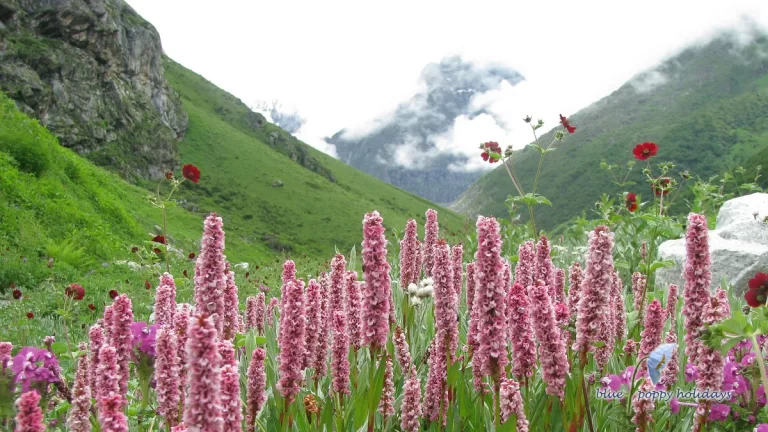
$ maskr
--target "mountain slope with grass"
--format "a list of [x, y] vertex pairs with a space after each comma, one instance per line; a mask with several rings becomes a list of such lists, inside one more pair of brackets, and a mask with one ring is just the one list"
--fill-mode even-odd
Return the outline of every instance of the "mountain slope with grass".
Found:
[[[749, 42], [729, 34], [724, 34], [705, 45], [691, 47], [652, 70], [639, 74], [610, 95], [569, 117], [578, 130], [555, 145], [555, 151], [546, 155], [537, 192], [549, 199], [554, 207], [539, 207], [535, 216], [538, 227], [552, 228], [584, 212], [589, 213], [602, 194], [621, 192], [611, 181], [611, 176], [600, 168], [600, 162], [623, 165], [632, 158], [632, 146], [647, 141], [658, 143], [660, 150], [653, 162], [672, 161], [677, 165], [675, 171], [689, 170], [693, 175], [705, 179], [742, 164], [755, 169], [754, 160], [765, 159], [765, 149], [768, 145], [768, 38], [764, 32], [753, 29]], [[479, 179], [451, 207], [466, 214], [508, 215], [505, 200], [515, 192], [506, 170], [501, 166]], [[540, 154], [532, 146], [513, 153], [512, 162], [526, 192], [530, 193]], [[637, 164], [629, 179], [637, 182], [626, 191], [648, 196], [651, 191], [641, 172], [645, 164]], [[549, 143], [558, 127], [540, 137], [541, 144]]]

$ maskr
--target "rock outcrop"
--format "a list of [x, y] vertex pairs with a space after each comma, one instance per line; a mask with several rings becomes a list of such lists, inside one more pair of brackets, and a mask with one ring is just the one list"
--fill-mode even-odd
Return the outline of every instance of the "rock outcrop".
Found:
[[8, 94], [24, 112], [36, 118], [57, 136], [61, 144], [85, 155], [98, 164], [109, 167], [130, 180], [137, 177], [159, 179], [165, 170], [179, 167], [178, 140], [182, 139], [187, 126], [187, 117], [181, 107], [180, 97], [170, 88], [164, 76], [162, 47], [157, 31], [122, 0], [0, 0], [0, 89]]
[[[764, 220], [768, 215], [768, 193], [755, 193], [726, 201], [719, 211], [716, 224], [718, 228], [709, 232], [709, 241], [712, 264], [712, 290], [721, 285], [723, 278], [732, 286], [736, 296], [741, 296], [747, 288], [748, 281], [758, 272], [768, 272], [768, 226]], [[670, 283], [678, 284], [682, 288], [684, 284], [682, 273], [686, 254], [684, 238], [665, 242], [660, 245], [659, 252], [660, 258], [673, 260], [676, 266], [659, 270], [656, 275], [656, 284], [665, 288]]]

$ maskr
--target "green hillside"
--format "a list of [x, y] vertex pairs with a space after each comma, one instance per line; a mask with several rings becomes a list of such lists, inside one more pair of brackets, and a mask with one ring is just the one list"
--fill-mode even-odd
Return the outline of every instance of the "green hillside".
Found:
[[[676, 171], [689, 170], [692, 174], [707, 178], [739, 164], [749, 163], [752, 156], [768, 145], [768, 37], [759, 34], [749, 45], [741, 46], [726, 34], [704, 46], [690, 48], [651, 71], [638, 76], [605, 98], [571, 116], [572, 123], [578, 127], [577, 132], [566, 137], [553, 152], [546, 155], [538, 192], [551, 200], [554, 208], [540, 207], [536, 214], [537, 224], [544, 228], [551, 228], [585, 211], [589, 212], [602, 193], [620, 192], [611, 182], [608, 173], [600, 169], [600, 161], [622, 165], [632, 158], [632, 146], [645, 141], [657, 142], [661, 150], [654, 162], [671, 161], [677, 165]], [[499, 167], [478, 181], [454, 203], [453, 207], [467, 214], [506, 214], [505, 199], [515, 191], [503, 167]], [[530, 191], [540, 154], [530, 147], [513, 154], [514, 166], [525, 188]], [[628, 191], [648, 195], [650, 190], [641, 173], [642, 166], [636, 166], [630, 179], [638, 182]], [[543, 136], [540, 141], [548, 144], [556, 128]], [[649, 89], [646, 84], [654, 80], [660, 83]]]
[[[190, 119], [188, 133], [180, 145], [183, 163], [194, 163], [203, 171], [200, 184], [184, 183], [168, 213], [168, 231], [172, 246], [183, 252], [197, 251], [204, 217], [214, 210], [225, 219], [228, 259], [264, 265], [277, 256], [288, 256], [315, 264], [333, 254], [335, 246], [344, 251], [360, 243], [363, 214], [379, 209], [389, 228], [402, 229], [408, 217], [424, 218], [425, 209], [436, 206], [349, 167], [305, 145], [273, 125], [264, 122], [254, 129], [247, 120], [260, 118], [237, 99], [179, 65], [168, 60], [168, 79], [181, 95]], [[11, 283], [39, 283], [46, 275], [45, 267], [38, 264], [54, 256], [59, 271], [73, 276], [99, 269], [101, 264], [116, 260], [131, 260], [130, 247], [149, 241], [162, 221], [161, 212], [147, 200], [157, 184], [130, 185], [117, 176], [58, 144], [57, 139], [35, 120], [18, 111], [13, 101], [0, 92], [0, 245], [6, 265], [0, 271], [0, 284], [4, 289]], [[457, 233], [464, 225], [463, 217], [441, 208], [441, 224]], [[25, 266], [12, 261], [22, 259]], [[272, 187], [279, 180], [283, 186]]]

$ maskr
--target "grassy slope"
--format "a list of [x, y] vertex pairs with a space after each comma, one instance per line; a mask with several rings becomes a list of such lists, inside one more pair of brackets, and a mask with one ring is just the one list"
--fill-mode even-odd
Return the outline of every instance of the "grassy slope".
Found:
[[[423, 222], [426, 209], [435, 206], [427, 201], [376, 179], [297, 141], [275, 126], [268, 123], [264, 128], [251, 128], [245, 120], [249, 110], [243, 103], [198, 75], [169, 60], [166, 64], [166, 75], [174, 88], [181, 94], [184, 106], [189, 115], [189, 130], [180, 147], [183, 161], [197, 164], [204, 173], [200, 187], [192, 187], [187, 191], [203, 209], [220, 211], [228, 227], [228, 238], [235, 237], [249, 245], [261, 245], [264, 254], [271, 252], [262, 244], [270, 238], [275, 248], [286, 247], [295, 253], [329, 257], [336, 247], [345, 251], [360, 243], [363, 214], [375, 210], [381, 213], [388, 228], [402, 229], [410, 216]], [[272, 132], [279, 134], [332, 173], [335, 183], [319, 173], [304, 167], [267, 143]], [[441, 208], [441, 222], [454, 232], [463, 228], [463, 217]], [[284, 187], [272, 187], [274, 180], [282, 180]]]
[[[690, 49], [660, 66], [658, 70], [670, 79], [665, 83], [645, 93], [638, 93], [629, 82], [609, 96], [572, 116], [573, 123], [579, 127], [577, 133], [568, 137], [553, 153], [547, 154], [538, 192], [552, 200], [553, 208], [540, 208], [537, 213], [537, 224], [550, 229], [591, 208], [603, 192], [620, 192], [610, 182], [608, 173], [600, 169], [599, 161], [603, 159], [612, 164], [622, 164], [631, 159], [631, 149], [637, 142], [654, 141], [660, 145], [659, 162], [669, 160], [703, 178], [716, 174], [735, 165], [747, 162], [753, 154], [768, 144], [768, 50], [768, 39], [762, 37], [744, 50], [738, 50], [726, 39], [720, 39], [705, 47]], [[501, 166], [477, 182], [453, 205], [463, 212], [505, 215], [504, 201], [514, 190], [505, 170]], [[516, 171], [529, 192], [538, 162], [538, 153], [528, 147], [514, 156]], [[638, 166], [632, 179], [638, 183], [630, 191], [648, 195], [649, 187], [642, 178]], [[551, 132], [542, 137], [541, 142], [549, 142]]]

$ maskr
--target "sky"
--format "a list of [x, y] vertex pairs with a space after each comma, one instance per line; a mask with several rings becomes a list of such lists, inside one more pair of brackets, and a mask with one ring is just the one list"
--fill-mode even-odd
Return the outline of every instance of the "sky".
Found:
[[479, 65], [500, 64], [519, 71], [526, 79], [516, 86], [504, 85], [476, 97], [476, 104], [487, 107], [497, 118], [457, 119], [453, 132], [441, 138], [452, 151], [476, 154], [478, 143], [491, 140], [518, 148], [530, 142], [530, 131], [521, 119], [527, 115], [543, 119], [549, 127], [556, 125], [559, 114], [569, 115], [611, 93], [635, 75], [649, 69], [688, 46], [705, 42], [724, 29], [743, 29], [747, 18], [768, 29], [768, 0], [692, 1], [688, 0], [604, 1], [475, 1], [471, 3], [446, 0], [391, 0], [384, 2], [337, 0], [312, 1], [282, 0], [261, 1], [245, 0], [126, 0], [159, 31], [166, 54], [252, 106], [261, 101], [278, 100], [285, 109], [297, 111], [306, 121], [296, 135], [307, 143], [334, 156], [336, 150], [322, 140], [343, 128], [362, 129], [382, 118], [423, 88], [418, 76], [426, 65], [454, 54]]

